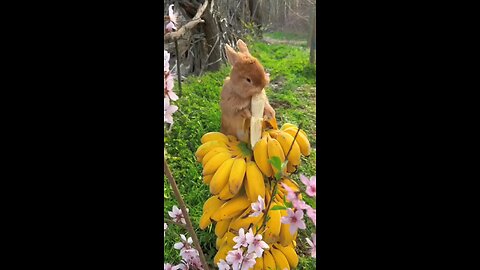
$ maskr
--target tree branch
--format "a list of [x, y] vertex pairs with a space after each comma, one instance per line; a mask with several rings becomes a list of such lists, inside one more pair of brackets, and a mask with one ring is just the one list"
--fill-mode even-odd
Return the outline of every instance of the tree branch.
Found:
[[202, 16], [208, 4], [208, 0], [206, 0], [203, 4], [203, 5], [199, 7], [196, 14], [192, 19], [191, 21], [190, 21], [175, 32], [171, 32], [164, 35], [164, 43], [169, 43], [179, 39], [180, 38], [189, 30], [190, 30], [195, 27], [198, 23], [204, 22], [205, 21], [200, 18]]

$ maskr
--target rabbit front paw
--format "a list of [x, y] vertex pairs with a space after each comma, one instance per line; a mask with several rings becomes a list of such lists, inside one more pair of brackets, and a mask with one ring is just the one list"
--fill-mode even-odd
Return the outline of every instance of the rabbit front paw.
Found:
[[244, 109], [240, 111], [240, 116], [243, 118], [251, 118], [251, 113], [249, 109], [248, 108], [244, 108]]

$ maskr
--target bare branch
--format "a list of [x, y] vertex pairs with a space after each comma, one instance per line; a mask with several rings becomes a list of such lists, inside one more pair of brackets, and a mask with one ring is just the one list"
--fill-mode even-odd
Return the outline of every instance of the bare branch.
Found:
[[203, 4], [197, 11], [196, 15], [193, 17], [191, 21], [190, 21], [175, 32], [171, 32], [164, 35], [164, 43], [169, 43], [179, 39], [180, 38], [189, 30], [190, 30], [195, 27], [198, 23], [204, 22], [205, 21], [200, 18], [202, 16], [208, 4], [208, 0], [206, 0]]

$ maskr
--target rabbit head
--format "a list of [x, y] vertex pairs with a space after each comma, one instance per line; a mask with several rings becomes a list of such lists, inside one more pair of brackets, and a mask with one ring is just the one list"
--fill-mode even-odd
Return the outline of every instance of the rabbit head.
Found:
[[236, 94], [244, 98], [248, 98], [261, 92], [268, 84], [269, 80], [263, 67], [257, 59], [250, 54], [246, 45], [242, 40], [238, 40], [237, 45], [239, 49], [239, 53], [227, 44], [225, 49], [228, 61], [232, 66], [232, 70], [230, 75], [230, 79], [233, 87]]

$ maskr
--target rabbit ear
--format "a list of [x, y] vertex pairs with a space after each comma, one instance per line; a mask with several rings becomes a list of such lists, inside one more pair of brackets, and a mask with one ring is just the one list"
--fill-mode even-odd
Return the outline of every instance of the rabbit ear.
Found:
[[246, 44], [240, 39], [237, 41], [237, 45], [239, 49], [239, 51], [250, 56], [251, 56], [248, 49]]
[[225, 46], [226, 55], [229, 63], [233, 66], [237, 61], [237, 52], [234, 51], [232, 47], [230, 47], [227, 43]]

